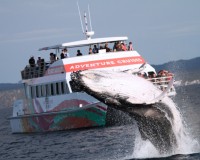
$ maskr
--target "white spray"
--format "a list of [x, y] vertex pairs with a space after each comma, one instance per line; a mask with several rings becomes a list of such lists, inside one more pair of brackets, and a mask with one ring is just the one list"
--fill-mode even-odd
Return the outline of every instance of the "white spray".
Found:
[[173, 155], [178, 154], [189, 154], [197, 152], [196, 150], [199, 148], [199, 144], [196, 140], [191, 138], [191, 137], [187, 132], [185, 127], [183, 124], [183, 120], [178, 108], [175, 104], [170, 98], [166, 97], [162, 100], [162, 102], [167, 104], [167, 105], [170, 109], [172, 114], [173, 114], [174, 119], [173, 120], [168, 117], [167, 117], [170, 122], [172, 125], [172, 129], [175, 135], [177, 142], [177, 147], [173, 149], [172, 153], [170, 153], [170, 155], [165, 154], [161, 155], [151, 143], [149, 140], [145, 140], [145, 141], [142, 139], [140, 134], [138, 130], [138, 132], [136, 132], [136, 136], [134, 150], [132, 157], [133, 158], [140, 158], [159, 157], [164, 157]]
[[[120, 95], [121, 96], [125, 96], [129, 98], [126, 100], [134, 104], [139, 104], [146, 103], [152, 100], [161, 94], [161, 91], [150, 82], [140, 77], [125, 73], [121, 72], [105, 71], [101, 70], [87, 70], [87, 71], [81, 71], [82, 79], [87, 86], [91, 89], [96, 92], [103, 93], [108, 93], [112, 96]], [[182, 117], [177, 107], [173, 101], [170, 98], [166, 97], [162, 99], [162, 103], [166, 104], [173, 115], [173, 119], [167, 118], [170, 122], [172, 126], [173, 131], [177, 141], [177, 147], [173, 149], [171, 155], [176, 154], [186, 154], [195, 152], [195, 148], [197, 148], [198, 143], [190, 138], [185, 129], [183, 123]], [[139, 130], [136, 135], [134, 150], [132, 157], [137, 158], [157, 157], [170, 156], [168, 155], [160, 155], [152, 143], [148, 140], [142, 140]], [[167, 112], [166, 115], [167, 117]]]

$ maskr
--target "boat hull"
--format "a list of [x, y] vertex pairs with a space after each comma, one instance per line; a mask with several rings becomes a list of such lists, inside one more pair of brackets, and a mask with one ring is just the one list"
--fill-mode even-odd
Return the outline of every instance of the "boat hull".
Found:
[[80, 128], [91, 127], [100, 126], [104, 126], [106, 122], [106, 115], [107, 107], [103, 106], [103, 107], [99, 105], [95, 104], [96, 105], [89, 105], [89, 106], [74, 110], [70, 111], [50, 112], [41, 113], [39, 114], [25, 115], [13, 117], [10, 118], [11, 127], [12, 129], [12, 133], [17, 133], [36, 132], [44, 132], [55, 131], [71, 129]]

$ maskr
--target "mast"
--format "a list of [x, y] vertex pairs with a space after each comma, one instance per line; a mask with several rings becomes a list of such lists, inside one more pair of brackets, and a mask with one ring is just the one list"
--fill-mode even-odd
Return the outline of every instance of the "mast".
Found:
[[82, 20], [80, 10], [79, 5], [77, 0], [77, 5], [79, 13], [80, 21], [83, 34], [84, 34], [84, 30]]
[[86, 35], [86, 39], [92, 39], [90, 38], [94, 35], [94, 31], [92, 31], [92, 27], [91, 20], [90, 12], [89, 3], [88, 6], [88, 12], [89, 16], [90, 28], [90, 32], [88, 29], [88, 23], [86, 10], [84, 13], [84, 18], [85, 26], [85, 30], [84, 32], [83, 25], [81, 15], [79, 5], [77, 1], [78, 12], [79, 10], [80, 21], [83, 33], [84, 34]]

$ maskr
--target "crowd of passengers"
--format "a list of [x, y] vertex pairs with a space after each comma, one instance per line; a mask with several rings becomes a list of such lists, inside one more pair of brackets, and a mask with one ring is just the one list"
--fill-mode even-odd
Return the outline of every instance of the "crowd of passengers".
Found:
[[[130, 41], [128, 46], [123, 42], [118, 41], [120, 42], [115, 42], [113, 48], [109, 48], [108, 43], [105, 43], [105, 45], [100, 45], [99, 49], [95, 44], [93, 48], [89, 48], [88, 54], [90, 55], [93, 54], [99, 53], [99, 50], [101, 50], [105, 49], [107, 53], [108, 52], [112, 52], [123, 51], [128, 51], [126, 50], [130, 51], [134, 49], [133, 48], [132, 41], [131, 43]], [[29, 58], [29, 63], [30, 67], [34, 67], [36, 66], [40, 67], [44, 67], [45, 63], [46, 64], [44, 60], [40, 57], [38, 57], [37, 61], [35, 60], [33, 56], [31, 56], [30, 60]], [[64, 48], [61, 53], [60, 55], [60, 59], [69, 58], [70, 56], [70, 55], [67, 48]], [[59, 59], [59, 57], [55, 54], [51, 52], [50, 55], [50, 61], [49, 63], [51, 64]], [[76, 56], [81, 56], [83, 55], [80, 50], [77, 50], [77, 52]]]
[[148, 75], [144, 72], [142, 73], [138, 73], [137, 75], [146, 79], [149, 79], [153, 82], [155, 82], [159, 80], [159, 81], [163, 78], [165, 77], [165, 80], [169, 82], [174, 76], [174, 74], [168, 71], [164, 70], [160, 70], [156, 76], [156, 73], [153, 72], [151, 73], [147, 76]]
[[147, 76], [148, 75], [144, 72], [142, 73], [138, 73], [137, 75], [144, 78], [149, 80], [155, 84], [160, 85], [161, 85], [161, 90], [165, 90], [167, 88], [163, 86], [167, 85], [174, 76], [174, 74], [168, 71], [164, 70], [160, 70], [156, 76], [156, 73], [153, 72], [151, 73]]

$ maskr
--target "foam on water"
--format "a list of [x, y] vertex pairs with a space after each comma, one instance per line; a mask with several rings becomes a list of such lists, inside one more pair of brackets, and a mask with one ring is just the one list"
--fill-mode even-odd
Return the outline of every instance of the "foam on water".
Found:
[[190, 136], [187, 132], [187, 130], [183, 124], [183, 119], [178, 109], [178, 108], [172, 100], [167, 97], [165, 97], [162, 101], [167, 104], [168, 104], [168, 106], [171, 110], [173, 114], [174, 118], [173, 122], [169, 117], [167, 117], [170, 122], [171, 122], [173, 131], [176, 137], [177, 143], [177, 147], [173, 148], [173, 152], [167, 155], [168, 154], [163, 154], [161, 155], [151, 143], [149, 140], [144, 140], [142, 139], [140, 134], [139, 131], [137, 132], [135, 142], [134, 151], [132, 157], [133, 158], [141, 158], [160, 157], [165, 157], [178, 154], [190, 154], [194, 153], [199, 152], [199, 146], [200, 148], [198, 141], [197, 141]]
[[143, 158], [156, 157], [160, 157], [160, 154], [159, 153], [153, 144], [148, 140], [144, 140], [142, 139], [140, 134], [138, 130], [136, 132], [136, 137], [135, 142], [134, 151], [131, 157], [132, 158]]

